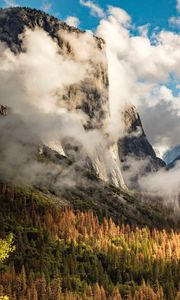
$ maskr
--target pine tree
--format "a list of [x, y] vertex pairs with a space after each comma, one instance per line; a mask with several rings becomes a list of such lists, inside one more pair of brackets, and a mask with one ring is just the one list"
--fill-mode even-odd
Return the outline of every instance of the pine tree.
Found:
[[61, 300], [61, 281], [60, 277], [55, 277], [57, 278], [53, 279], [51, 286], [51, 296], [52, 300]]
[[114, 288], [112, 294], [111, 299], [114, 300], [122, 300], [122, 298], [120, 293], [118, 289], [119, 288]]
[[21, 280], [22, 290], [22, 294], [25, 295], [26, 294], [27, 286], [26, 277], [26, 273], [24, 265], [22, 266], [21, 275]]

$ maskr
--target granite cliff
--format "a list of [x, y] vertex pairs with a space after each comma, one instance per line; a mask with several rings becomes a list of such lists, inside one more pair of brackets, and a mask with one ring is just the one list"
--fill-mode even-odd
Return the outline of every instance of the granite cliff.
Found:
[[[83, 48], [82, 39], [86, 38], [86, 46], [85, 51], [89, 53], [83, 58], [85, 62], [89, 66], [89, 70], [84, 78], [77, 84], [70, 85], [65, 87], [62, 94], [59, 95], [58, 106], [72, 112], [82, 112], [84, 116], [81, 121], [86, 131], [93, 130], [98, 130], [106, 141], [106, 149], [100, 143], [93, 152], [93, 154], [85, 153], [80, 141], [73, 138], [64, 138], [59, 153], [64, 159], [62, 160], [72, 161], [85, 156], [85, 165], [96, 176], [105, 181], [117, 186], [125, 187], [121, 167], [120, 161], [126, 161], [127, 156], [132, 156], [138, 159], [149, 158], [149, 163], [146, 171], [156, 171], [161, 167], [165, 166], [164, 162], [157, 157], [144, 132], [140, 117], [135, 108], [130, 106], [123, 111], [123, 118], [125, 126], [124, 137], [115, 142], [110, 140], [106, 132], [106, 125], [107, 119], [110, 113], [108, 99], [108, 65], [106, 55], [105, 42], [100, 38], [87, 36], [86, 32], [80, 30], [69, 26], [65, 23], [43, 12], [27, 8], [22, 8], [17, 7], [13, 8], [0, 10], [0, 41], [6, 45], [16, 55], [24, 51], [20, 37], [24, 30], [28, 28], [32, 30], [39, 28], [43, 29], [57, 44], [59, 48], [59, 54], [78, 62], [83, 59], [74, 50], [73, 45], [74, 41], [80, 40], [80, 44]], [[41, 146], [40, 153], [46, 155], [55, 150], [52, 145]]]

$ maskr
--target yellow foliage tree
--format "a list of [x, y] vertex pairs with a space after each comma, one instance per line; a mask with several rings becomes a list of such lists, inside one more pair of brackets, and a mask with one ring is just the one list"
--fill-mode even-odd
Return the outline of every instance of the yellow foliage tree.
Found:
[[[13, 235], [11, 234], [9, 234], [6, 239], [0, 239], [0, 263], [3, 263], [5, 259], [6, 259], [10, 256], [8, 255], [15, 250], [15, 246], [13, 244]], [[8, 296], [0, 296], [0, 300], [9, 300]]]

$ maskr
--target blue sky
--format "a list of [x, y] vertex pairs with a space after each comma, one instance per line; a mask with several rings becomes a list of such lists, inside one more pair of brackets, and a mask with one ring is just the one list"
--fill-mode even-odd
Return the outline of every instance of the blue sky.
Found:
[[[152, 28], [158, 27], [168, 29], [170, 29], [168, 19], [173, 16], [177, 16], [176, 4], [176, 0], [135, 0], [137, 1], [129, 0], [109, 0], [107, 1], [101, 0], [92, 1], [101, 7], [105, 10], [108, 5], [117, 6], [125, 9], [132, 18], [133, 21], [136, 25], [151, 24]], [[93, 16], [90, 12], [88, 7], [81, 5], [79, 0], [14, 0], [0, 0], [0, 6], [3, 7], [16, 3], [21, 6], [26, 6], [41, 9], [46, 7], [49, 13], [59, 17], [61, 19], [65, 19], [69, 15], [78, 17], [80, 19], [80, 23], [79, 27], [83, 29], [95, 29], [99, 21], [97, 16]]]

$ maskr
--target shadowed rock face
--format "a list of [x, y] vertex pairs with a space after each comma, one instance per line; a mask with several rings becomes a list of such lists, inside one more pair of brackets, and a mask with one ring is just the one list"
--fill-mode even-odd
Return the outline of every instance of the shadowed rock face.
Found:
[[[86, 130], [93, 129], [99, 129], [104, 136], [104, 129], [109, 111], [108, 71], [105, 47], [105, 42], [100, 38], [93, 36], [88, 44], [90, 55], [87, 62], [90, 70], [82, 81], [77, 84], [66, 86], [62, 96], [60, 94], [58, 105], [65, 108], [70, 111], [81, 110], [86, 116], [83, 126]], [[149, 143], [144, 132], [139, 115], [134, 107], [130, 107], [125, 110], [123, 118], [125, 125], [125, 137], [109, 147], [107, 154], [99, 145], [94, 158], [88, 157], [86, 161], [98, 177], [117, 186], [124, 186], [124, 182], [121, 171], [120, 160], [125, 161], [127, 156], [132, 155], [139, 158], [150, 158], [150, 163], [146, 171], [157, 170], [164, 165], [164, 162], [157, 158], [155, 153], [152, 147]], [[22, 40], [18, 37], [27, 28], [34, 30], [37, 27], [42, 29], [49, 34], [52, 39], [59, 45], [59, 53], [64, 56], [78, 62], [81, 60], [74, 51], [72, 43], [74, 39], [79, 40], [87, 34], [85, 32], [70, 26], [63, 22], [41, 11], [32, 9], [15, 7], [16, 8], [4, 9], [0, 9], [0, 40], [5, 43], [16, 54], [22, 51]], [[76, 142], [67, 141], [62, 145], [64, 154], [72, 160], [72, 156], [81, 156], [79, 149], [82, 147]], [[108, 168], [106, 164], [108, 160]], [[87, 155], [82, 154], [83, 157]]]
[[80, 33], [78, 29], [68, 26], [65, 22], [61, 22], [57, 19], [41, 11], [33, 9], [28, 8], [24, 8], [14, 7], [15, 8], [0, 9], [0, 39], [4, 42], [10, 47], [13, 52], [17, 53], [21, 51], [21, 40], [19, 40], [18, 35], [22, 33], [25, 27], [33, 29], [37, 26], [43, 29], [49, 33], [52, 38], [56, 38], [61, 49], [63, 45], [63, 40], [59, 38], [58, 33], [59, 30], [65, 30], [69, 32], [73, 32]]
[[0, 104], [0, 115], [5, 116], [7, 115], [7, 107], [3, 105]]
[[144, 131], [140, 117], [135, 107], [132, 106], [130, 107], [125, 108], [124, 117], [123, 115], [125, 127], [125, 136], [124, 138], [119, 140], [118, 144], [119, 146], [119, 155], [121, 159], [121, 160], [125, 160], [126, 157], [130, 155], [139, 158], [146, 158], [148, 157], [153, 163], [156, 170], [160, 167], [164, 167], [165, 163], [161, 159], [157, 158], [156, 154], [152, 146], [149, 142]]
[[[123, 114], [124, 124], [125, 133], [125, 137], [118, 140], [118, 146], [119, 156], [122, 163], [122, 168], [123, 176], [126, 177], [128, 173], [126, 174], [123, 172], [130, 172], [132, 177], [129, 180], [128, 184], [133, 188], [138, 187], [138, 178], [147, 173], [152, 172], [156, 172], [161, 168], [165, 168], [166, 166], [165, 162], [156, 156], [156, 154], [152, 146], [149, 142], [144, 131], [142, 123], [139, 115], [135, 107], [131, 106], [125, 108], [125, 110]], [[133, 170], [134, 166], [139, 170], [134, 170], [131, 174], [131, 170]], [[139, 160], [139, 164], [137, 163]]]

